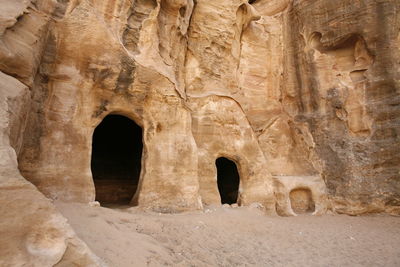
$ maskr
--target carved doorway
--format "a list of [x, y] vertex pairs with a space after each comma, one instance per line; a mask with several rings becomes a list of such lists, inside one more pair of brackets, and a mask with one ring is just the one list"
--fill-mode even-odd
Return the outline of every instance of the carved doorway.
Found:
[[237, 203], [238, 199], [238, 193], [239, 189], [240, 179], [239, 173], [235, 162], [223, 157], [221, 157], [216, 160], [217, 174], [217, 178], [218, 188], [220, 195], [222, 204], [232, 204]]
[[142, 128], [132, 120], [126, 117], [119, 115], [108, 115], [103, 120], [95, 129], [93, 135], [92, 146], [91, 169], [96, 191], [96, 200], [103, 205], [108, 205], [113, 204], [122, 205], [129, 204], [137, 189], [141, 170], [141, 161], [143, 145], [142, 140]]

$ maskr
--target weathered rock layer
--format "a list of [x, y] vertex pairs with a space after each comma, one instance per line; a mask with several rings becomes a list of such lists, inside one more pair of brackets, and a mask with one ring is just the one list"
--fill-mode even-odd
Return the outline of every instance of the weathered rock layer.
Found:
[[[399, 1], [364, 0], [360, 1], [296, 0], [223, 0], [219, 1], [193, 0], [62, 0], [13, 1], [5, 0], [0, 9], [0, 51], [2, 130], [1, 196], [7, 201], [19, 194], [29, 196], [51, 206], [32, 184], [48, 198], [81, 202], [94, 201], [96, 197], [91, 168], [92, 136], [95, 129], [108, 114], [123, 115], [136, 122], [143, 130], [143, 146], [140, 176], [131, 204], [166, 212], [202, 208], [203, 204], [221, 203], [217, 180], [216, 158], [224, 157], [237, 164], [240, 180], [237, 202], [242, 205], [261, 203], [269, 213], [292, 215], [309, 197], [317, 214], [324, 213], [328, 208], [340, 213], [359, 214], [370, 212], [400, 213], [400, 103], [399, 88], [400, 36]], [[21, 216], [28, 216], [28, 211], [19, 207]], [[57, 260], [65, 249], [55, 252]]]

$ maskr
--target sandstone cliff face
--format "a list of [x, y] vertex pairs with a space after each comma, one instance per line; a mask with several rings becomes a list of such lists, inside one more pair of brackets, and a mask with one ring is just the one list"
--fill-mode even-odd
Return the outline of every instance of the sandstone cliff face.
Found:
[[399, 91], [399, 19], [396, 13], [399, 9], [399, 1], [295, 1], [285, 17], [286, 37], [288, 44], [285, 65], [287, 69], [286, 88], [287, 94], [283, 101], [289, 113], [294, 115], [295, 120], [306, 123], [315, 143], [315, 151], [322, 163], [321, 173], [325, 180], [334, 210], [349, 213], [358, 213], [385, 209], [390, 212], [398, 212], [399, 190], [399, 119], [398, 115]]
[[1, 88], [0, 97], [1, 106], [0, 111], [1, 116], [0, 137], [0, 196], [2, 220], [0, 222], [0, 233], [2, 237], [0, 243], [0, 266], [21, 266], [28, 263], [32, 266], [64, 266], [71, 265], [102, 266], [101, 262], [75, 234], [65, 218], [58, 212], [49, 199], [45, 198], [34, 186], [23, 178], [19, 172], [16, 153], [21, 146], [21, 133], [24, 129], [24, 123], [27, 117], [30, 98], [30, 92], [27, 86], [0, 71], [0, 84]]
[[[1, 89], [7, 102], [2, 101], [2, 108], [12, 107], [15, 123], [6, 127], [1, 139], [5, 153], [17, 154], [19, 172], [48, 198], [69, 201], [89, 202], [95, 200], [95, 188], [91, 171], [92, 136], [96, 127], [109, 114], [123, 115], [135, 121], [143, 130], [142, 166], [137, 190], [132, 202], [142, 207], [165, 211], [200, 209], [203, 204], [220, 203], [215, 162], [218, 157], [225, 157], [237, 163], [240, 179], [238, 203], [245, 205], [259, 201], [270, 214], [294, 215], [290, 202], [310, 191], [315, 205], [315, 213], [323, 213], [329, 208], [335, 211], [352, 214], [384, 211], [395, 214], [400, 213], [399, 81], [400, 39], [399, 2], [395, 0], [332, 1], [324, 0], [260, 0], [256, 1], [234, 0], [209, 1], [203, 0], [106, 0], [60, 0], [4, 1], [0, 9], [0, 69], [4, 78]], [[6, 168], [14, 173], [1, 175], [4, 182], [17, 175], [19, 181], [33, 187], [20, 176], [15, 161]], [[20, 95], [15, 102], [7, 92]]]

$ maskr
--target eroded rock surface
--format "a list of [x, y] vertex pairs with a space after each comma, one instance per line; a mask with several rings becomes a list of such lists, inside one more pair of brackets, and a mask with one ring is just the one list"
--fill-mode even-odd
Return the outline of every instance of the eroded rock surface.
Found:
[[0, 113], [1, 117], [0, 128], [0, 212], [2, 216], [0, 223], [0, 266], [25, 266], [28, 262], [30, 266], [53, 266], [57, 264], [61, 266], [79, 265], [92, 266], [102, 266], [101, 262], [75, 234], [63, 216], [58, 212], [49, 199], [45, 197], [29, 182], [19, 174], [16, 153], [20, 147], [20, 132], [24, 130], [30, 98], [30, 93], [28, 87], [12, 77], [0, 72]]
[[315, 151], [322, 164], [320, 172], [324, 179], [335, 211], [355, 214], [371, 211], [385, 210], [389, 212], [398, 213], [399, 189], [399, 107], [399, 58], [398, 41], [400, 20], [394, 15], [399, 9], [399, 1], [294, 1], [292, 8], [288, 11], [285, 18], [287, 46], [286, 65], [287, 71], [285, 89], [289, 94], [283, 98], [283, 103], [289, 113], [294, 115], [295, 120], [306, 123], [315, 143]]
[[[218, 157], [225, 157], [235, 162], [241, 177], [237, 202], [242, 205], [258, 202], [270, 213], [291, 214], [290, 191], [305, 188], [311, 192], [316, 213], [322, 213], [329, 208], [337, 212], [352, 214], [372, 212], [400, 213], [399, 71], [400, 41], [399, 0], [334, 1], [270, 0], [223, 0], [219, 1], [197, 0], [69, 0], [3, 1], [0, 10], [0, 59], [2, 104], [2, 176], [5, 202], [24, 194], [23, 199], [38, 199], [51, 209], [51, 204], [36, 189], [49, 198], [66, 201], [89, 202], [96, 200], [95, 188], [91, 171], [92, 136], [95, 129], [108, 114], [118, 114], [135, 121], [143, 130], [143, 146], [140, 177], [131, 205], [167, 212], [201, 209], [202, 204], [220, 203], [215, 162]], [[57, 232], [54, 236], [59, 242], [59, 249], [46, 256], [46, 264], [71, 253], [65, 239], [68, 235]], [[16, 207], [22, 217], [37, 204]], [[39, 230], [32, 230], [34, 241]], [[46, 221], [49, 215], [37, 215]], [[298, 194], [299, 198], [307, 199], [302, 192]], [[12, 225], [7, 219], [3, 226]]]

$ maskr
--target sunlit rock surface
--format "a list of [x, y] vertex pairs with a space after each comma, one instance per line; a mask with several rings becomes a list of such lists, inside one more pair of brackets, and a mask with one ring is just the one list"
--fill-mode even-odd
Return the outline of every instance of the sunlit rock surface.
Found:
[[[395, 0], [336, 0], [260, 0], [256, 1], [234, 0], [209, 1], [205, 0], [66, 0], [3, 0], [0, 7], [1, 162], [0, 191], [3, 215], [1, 230], [15, 240], [27, 238], [25, 252], [11, 256], [12, 246], [0, 251], [13, 258], [0, 258], [15, 262], [32, 260], [37, 266], [50, 265], [68, 257], [99, 264], [89, 250], [76, 256], [72, 249], [82, 245], [46, 198], [87, 203], [96, 200], [95, 182], [92, 176], [92, 136], [95, 129], [108, 114], [117, 114], [129, 118], [142, 128], [143, 148], [140, 161], [141, 166], [131, 205], [166, 212], [200, 209], [205, 205], [220, 203], [221, 199], [217, 184], [216, 158], [224, 157], [236, 163], [240, 178], [237, 201], [240, 206], [258, 202], [269, 214], [295, 215], [294, 209], [307, 210], [314, 204], [314, 212], [319, 215], [329, 209], [334, 212], [354, 214], [377, 212], [400, 214], [400, 113], [399, 102], [400, 22], [397, 14], [400, 10], [400, 2]], [[26, 227], [16, 221], [30, 224], [30, 220], [41, 229]], [[42, 231], [55, 233], [48, 237], [41, 236]]]

